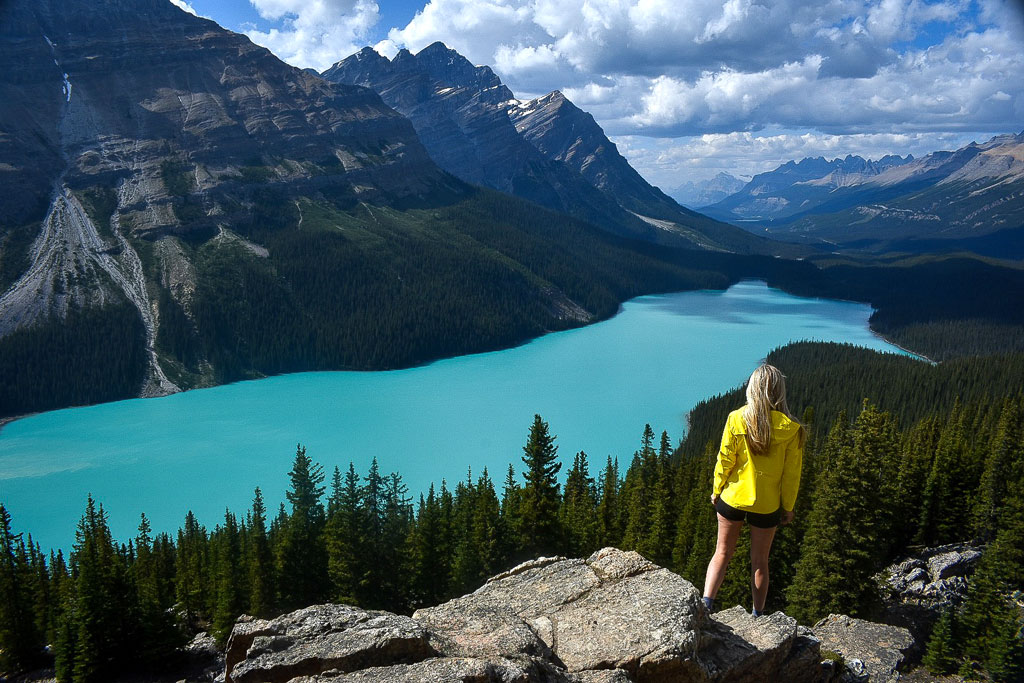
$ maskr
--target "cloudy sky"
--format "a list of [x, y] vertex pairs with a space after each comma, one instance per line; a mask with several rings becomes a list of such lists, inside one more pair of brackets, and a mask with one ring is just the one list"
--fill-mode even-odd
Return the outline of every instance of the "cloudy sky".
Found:
[[321, 70], [368, 44], [389, 57], [404, 47], [414, 52], [439, 39], [477, 64], [489, 64], [521, 99], [560, 89], [579, 106], [591, 112], [631, 162], [651, 182], [667, 189], [723, 171], [747, 177], [795, 158], [855, 154], [875, 158], [891, 153], [920, 155], [1024, 129], [1024, 11], [1020, 0], [715, 0], [185, 0], [171, 0], [251, 38], [293, 65]]

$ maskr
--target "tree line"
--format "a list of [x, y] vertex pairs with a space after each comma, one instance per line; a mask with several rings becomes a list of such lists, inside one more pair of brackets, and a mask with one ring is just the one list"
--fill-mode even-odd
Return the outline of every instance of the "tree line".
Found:
[[[647, 425], [628, 464], [609, 458], [597, 465], [582, 451], [561, 462], [550, 426], [538, 415], [529, 427], [519, 470], [511, 466], [499, 483], [486, 470], [412, 498], [398, 473], [383, 474], [376, 460], [362, 476], [350, 465], [327, 474], [300, 445], [295, 453], [286, 503], [273, 513], [266, 510], [259, 489], [245, 513], [225, 512], [224, 519], [208, 530], [189, 512], [177, 534], [153, 533], [143, 516], [136, 537], [124, 544], [111, 539], [102, 505], [89, 499], [68, 557], [57, 551], [47, 556], [31, 540], [13, 532], [9, 512], [0, 508], [0, 670], [15, 671], [41, 662], [51, 645], [59, 681], [102, 681], [119, 671], [164, 666], [178, 654], [186, 633], [207, 628], [223, 643], [239, 613], [268, 616], [328, 600], [405, 613], [465, 593], [496, 573], [536, 554], [582, 556], [608, 545], [635, 550], [700, 586], [715, 543], [716, 520], [708, 498], [718, 439], [707, 438], [695, 455], [693, 440], [706, 430], [694, 424], [680, 447]], [[866, 399], [826, 420], [827, 410], [806, 406], [801, 413], [810, 430], [795, 523], [779, 530], [773, 550], [768, 610], [782, 609], [807, 624], [833, 612], [871, 618], [879, 607], [872, 576], [912, 548], [974, 538], [989, 544], [964, 603], [942, 617], [928, 648], [927, 664], [937, 671], [987, 672], [994, 680], [1017, 681], [1024, 670], [1020, 611], [1012, 597], [1024, 588], [1024, 404], [1018, 375], [1014, 388], [996, 393], [966, 392], [967, 398], [921, 395], [927, 407], [906, 418]], [[749, 564], [733, 562], [718, 597], [721, 604], [749, 604]], [[789, 381], [793, 395], [837, 392], [840, 385], [861, 382], [862, 394], [874, 394], [872, 375], [830, 375], [818, 388]], [[861, 351], [821, 344], [819, 370]], [[708, 408], [737, 406], [718, 399], [694, 414], [694, 419], [711, 420], [719, 433], [725, 418]], [[125, 651], [125, 633], [135, 633], [138, 647]], [[736, 558], [744, 558], [749, 541], [744, 534]], [[984, 359], [977, 360], [977, 377], [985, 375]], [[929, 372], [947, 371], [917, 362]]]

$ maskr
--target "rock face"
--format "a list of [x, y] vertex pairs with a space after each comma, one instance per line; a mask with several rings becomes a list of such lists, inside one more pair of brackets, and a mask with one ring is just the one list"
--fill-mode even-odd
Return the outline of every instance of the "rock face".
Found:
[[782, 613], [755, 619], [738, 606], [710, 617], [703, 610], [698, 591], [684, 579], [633, 554], [606, 547], [586, 560], [541, 557], [493, 578], [474, 593], [416, 613], [410, 618], [338, 605], [315, 606], [269, 621], [241, 619], [230, 637], [226, 658], [226, 680], [239, 682], [390, 681], [544, 681], [572, 683], [678, 682], [731, 683], [782, 680], [798, 683], [824, 680], [817, 639]]
[[627, 162], [590, 114], [578, 108], [558, 90], [533, 100], [519, 101], [488, 66], [473, 66], [465, 57], [437, 42], [414, 54], [402, 49], [391, 61], [367, 47], [322, 73], [328, 81], [372, 87], [390, 105], [410, 119], [432, 158], [443, 168], [463, 180], [514, 194], [594, 223], [614, 232], [648, 240], [693, 247], [767, 253], [778, 247], [682, 207], [656, 187], [651, 186]]
[[233, 630], [228, 644], [226, 658], [226, 680], [230, 683], [250, 683], [291, 680], [298, 677], [331, 670], [350, 671], [386, 664], [421, 661], [434, 654], [423, 628], [409, 618], [383, 612], [366, 611], [344, 605], [320, 605], [303, 609], [270, 621], [250, 621]]
[[898, 669], [904, 661], [906, 655], [915, 645], [915, 640], [908, 630], [901, 627], [869, 622], [843, 615], [831, 615], [815, 624], [811, 631], [820, 641], [822, 650], [830, 650], [841, 654], [851, 669], [864, 672], [873, 683], [890, 683], [900, 680]]
[[160, 0], [11, 0], [0, 5], [0, 180], [6, 198], [0, 204], [0, 241], [5, 263], [25, 263], [0, 282], [0, 335], [67, 315], [68, 308], [98, 307], [127, 300], [144, 322], [149, 363], [142, 395], [164, 394], [179, 389], [165, 374], [155, 352], [159, 307], [152, 284], [168, 287], [180, 308], [191, 311], [195, 264], [163, 237], [177, 236], [195, 245], [262, 219], [253, 206], [270, 196], [308, 194], [324, 189], [366, 200], [392, 200], [422, 196], [456, 184], [431, 162], [410, 124], [367, 89], [331, 84], [287, 65], [245, 38]]
[[945, 609], [959, 605], [966, 596], [968, 581], [982, 555], [983, 548], [979, 545], [967, 542], [930, 548], [891, 565], [876, 576], [881, 592], [884, 608], [884, 621], [908, 628], [918, 642], [925, 642], [934, 624]]

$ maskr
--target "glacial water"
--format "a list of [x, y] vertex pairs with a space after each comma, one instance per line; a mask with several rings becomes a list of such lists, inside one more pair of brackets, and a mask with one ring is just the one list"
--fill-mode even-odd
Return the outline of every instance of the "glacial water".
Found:
[[792, 296], [747, 280], [725, 291], [702, 291], [640, 297], [625, 303], [617, 316], [599, 324], [544, 336], [514, 349], [442, 360], [422, 367], [396, 371], [300, 373], [194, 391], [157, 399], [138, 399], [44, 413], [6, 425], [0, 431], [0, 500], [12, 514], [15, 531], [30, 532], [43, 547], [70, 547], [89, 492], [105, 506], [115, 538], [127, 542], [145, 511], [156, 531], [175, 531], [190, 508], [209, 529], [223, 520], [225, 507], [244, 514], [258, 485], [272, 515], [283, 498], [297, 443], [328, 472], [352, 462], [362, 476], [375, 456], [383, 473], [399, 470], [413, 495], [425, 492], [430, 483], [454, 482], [487, 467], [499, 490], [510, 462], [520, 471], [522, 448], [535, 412], [548, 421], [564, 462], [583, 449], [590, 457], [595, 474], [609, 454], [628, 466], [646, 423], [677, 441], [685, 431], [685, 415], [697, 401], [739, 385], [771, 349], [799, 339], [842, 341], [881, 350], [900, 351], [868, 331], [869, 305]]

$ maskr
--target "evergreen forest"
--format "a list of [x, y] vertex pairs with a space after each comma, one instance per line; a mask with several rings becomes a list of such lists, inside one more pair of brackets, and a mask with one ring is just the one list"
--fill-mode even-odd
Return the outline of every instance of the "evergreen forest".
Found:
[[[716, 520], [708, 500], [719, 435], [728, 411], [742, 404], [741, 388], [701, 403], [692, 411], [690, 432], [679, 444], [645, 426], [630, 459], [592, 462], [586, 453], [560, 454], [555, 431], [538, 415], [529, 426], [521, 457], [503, 473], [477, 472], [412, 495], [398, 473], [385, 474], [375, 459], [365, 474], [351, 466], [326, 472], [300, 444], [295, 452], [286, 504], [268, 511], [257, 488], [250, 508], [202, 523], [189, 511], [177, 533], [154, 532], [143, 514], [134, 539], [112, 539], [101, 502], [88, 498], [71, 551], [44, 551], [25, 533], [14, 532], [14, 512], [0, 507], [0, 671], [14, 672], [54, 662], [58, 681], [103, 681], [128, 671], [149, 671], [172, 666], [189, 634], [207, 629], [223, 644], [240, 613], [267, 617], [319, 602], [334, 601], [406, 613], [471, 591], [492, 575], [540, 553], [584, 557], [606, 545], [637, 551], [700, 586], [715, 543]], [[880, 609], [873, 575], [914, 548], [974, 538], [988, 545], [964, 603], [942, 616], [928, 645], [925, 663], [930, 669], [1014, 682], [1024, 676], [1024, 646], [1019, 598], [1024, 582], [1024, 355], [964, 359], [939, 365], [839, 344], [799, 343], [773, 351], [766, 360], [787, 371], [791, 405], [809, 429], [795, 522], [780, 529], [773, 546], [768, 611], [781, 610], [809, 625], [832, 612], [870, 618]], [[717, 603], [750, 605], [748, 539], [742, 537]], [[126, 650], [122, 645], [129, 633], [140, 646]]]
[[[659, 292], [726, 288], [744, 278], [757, 278], [793, 294], [862, 301], [873, 305], [872, 328], [893, 342], [935, 360], [1024, 351], [1024, 269], [969, 256], [858, 257], [818, 254], [802, 260], [671, 248], [616, 236], [524, 201], [481, 188], [465, 188], [465, 195], [428, 205], [395, 207], [354, 204], [348, 195], [290, 195], [270, 187], [243, 185], [234, 199], [224, 197], [233, 229], [218, 235], [202, 230], [175, 235], [131, 237], [131, 244], [140, 257], [152, 306], [158, 311], [153, 350], [167, 378], [186, 389], [288, 372], [343, 369], [375, 370], [408, 367], [440, 358], [509, 347], [543, 334], [608, 318], [630, 297]], [[137, 310], [123, 299], [103, 306], [69, 307], [66, 318], [50, 316], [0, 338], [0, 418], [137, 396], [146, 376], [146, 335]], [[98, 226], [110, 222], [110, 197], [94, 188], [80, 194]], [[168, 283], [168, 273], [185, 264], [194, 272], [194, 287]], [[170, 166], [164, 180], [173, 195], [183, 182]]]

